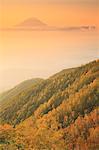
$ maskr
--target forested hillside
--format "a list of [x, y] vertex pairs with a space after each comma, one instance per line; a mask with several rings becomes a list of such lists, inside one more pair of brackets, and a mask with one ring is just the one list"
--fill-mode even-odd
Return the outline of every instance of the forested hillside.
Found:
[[1, 150], [18, 150], [16, 149], [24, 150], [98, 150], [99, 148], [99, 88], [99, 59], [83, 66], [64, 70], [56, 74], [45, 80], [41, 80], [34, 85], [29, 88], [22, 91], [14, 96], [9, 97], [2, 102], [2, 99], [1, 102], [0, 117], [1, 121], [0, 136]]
[[4, 103], [4, 101], [8, 99], [16, 96], [20, 93], [25, 91], [25, 93], [27, 89], [28, 91], [28, 89], [33, 87], [35, 85], [44, 80], [39, 78], [36, 78], [32, 79], [24, 81], [18, 85], [11, 89], [7, 91], [0, 94], [0, 104], [2, 100], [2, 103]]

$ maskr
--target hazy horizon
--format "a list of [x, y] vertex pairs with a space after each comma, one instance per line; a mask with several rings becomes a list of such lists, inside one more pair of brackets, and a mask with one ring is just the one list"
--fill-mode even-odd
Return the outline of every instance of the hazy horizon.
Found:
[[90, 25], [94, 25], [99, 27], [99, 23], [98, 18], [99, 12], [98, 8], [99, 6], [99, 2], [96, 0], [54, 0], [28, 0], [30, 1], [23, 0], [19, 1], [15, 0], [4, 0], [2, 1], [0, 0], [0, 8], [1, 12], [0, 17], [0, 28], [3, 27], [10, 27], [28, 18], [35, 17], [43, 21], [44, 21], [51, 26], [71, 26]]
[[[99, 4], [96, 0], [40, 0], [32, 0], [28, 1], [24, 0], [19, 1], [15, 0], [0, 0], [0, 28], [10, 28], [16, 25], [24, 26], [29, 28], [35, 26], [35, 27], [42, 26], [45, 28], [45, 24], [51, 27], [58, 27], [56, 28], [65, 27], [73, 27], [90, 26], [94, 26], [97, 28], [94, 30], [78, 30], [79, 28], [75, 30], [71, 29], [66, 31], [65, 30], [59, 31], [37, 31], [39, 30], [33, 31], [24, 31], [12, 30], [6, 31], [0, 30], [0, 91], [6, 90], [11, 88], [22, 81], [32, 78], [38, 77], [45, 78], [49, 77], [55, 73], [67, 68], [72, 67], [80, 66], [81, 64], [85, 64], [98, 58], [99, 54], [99, 43], [98, 45], [99, 37], [99, 29], [98, 31], [99, 25], [98, 16], [99, 12], [98, 8]], [[24, 22], [25, 20], [30, 18], [36, 18], [36, 19], [28, 22]]]
[[[20, 68], [14, 69], [16, 68], [11, 68], [7, 70], [8, 69], [2, 70], [0, 70], [0, 84], [1, 82], [0, 87], [0, 93], [4, 92], [13, 88], [19, 84], [27, 80], [34, 79], [32, 78], [37, 78], [46, 79], [63, 70], [66, 69], [72, 68], [79, 67], [82, 65], [84, 65], [95, 60], [99, 59], [97, 56], [96, 58], [85, 61], [79, 64], [74, 64], [66, 67], [55, 69], [57, 70], [38, 70], [28, 69]], [[17, 81], [16, 78], [16, 73], [17, 75]], [[5, 81], [5, 86], [4, 84]]]
[[[57, 73], [65, 69], [73, 68], [78, 67], [79, 67], [93, 61], [98, 59], [99, 58], [94, 58], [96, 59], [93, 59], [89, 61], [88, 60], [85, 62], [78, 65], [76, 63], [76, 65], [65, 68], [61, 68], [60, 70], [60, 68], [56, 70], [41, 70], [42, 71], [42, 75], [39, 75], [39, 72], [40, 70], [36, 70], [36, 71], [32, 69], [21, 69], [23, 68], [15, 69], [11, 69], [11, 68], [7, 70], [0, 70], [0, 76], [1, 74], [0, 80], [1, 78], [0, 84], [1, 82], [0, 89], [0, 94], [7, 91], [8, 90], [12, 89], [13, 88], [19, 84], [27, 80], [38, 78], [45, 79], [47, 79]], [[4, 82], [3, 78], [8, 80], [5, 80], [6, 82], [5, 86], [1, 86], [5, 83]], [[17, 81], [14, 77], [16, 73], [17, 75]], [[10, 79], [10, 83], [9, 81]]]

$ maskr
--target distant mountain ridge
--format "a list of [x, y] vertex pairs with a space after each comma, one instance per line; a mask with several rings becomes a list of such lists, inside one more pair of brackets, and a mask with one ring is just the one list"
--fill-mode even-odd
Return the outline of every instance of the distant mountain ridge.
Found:
[[29, 18], [15, 25], [10, 28], [5, 28], [0, 30], [5, 30], [9, 31], [11, 30], [15, 30], [22, 31], [20, 30], [25, 31], [85, 31], [83, 30], [93, 31], [97, 28], [96, 27], [95, 25], [87, 25], [77, 26], [63, 27], [51, 26], [36, 18], [32, 17], [33, 18]]
[[19, 27], [46, 27], [48, 25], [44, 23], [43, 22], [36, 18], [29, 18], [25, 20], [17, 25], [14, 26]]

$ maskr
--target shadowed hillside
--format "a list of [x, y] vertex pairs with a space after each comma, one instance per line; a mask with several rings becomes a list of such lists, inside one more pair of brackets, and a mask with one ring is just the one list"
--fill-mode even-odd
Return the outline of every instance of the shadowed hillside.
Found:
[[6, 100], [10, 98], [8, 97], [14, 97], [18, 95], [20, 93], [29, 89], [30, 88], [31, 88], [38, 83], [44, 80], [42, 79], [37, 78], [33, 79], [27, 80], [14, 87], [14, 88], [7, 91], [1, 94], [0, 95], [0, 101], [4, 102]]
[[93, 150], [98, 150], [99, 148], [98, 142], [99, 136], [99, 120], [98, 116], [99, 112], [99, 69], [99, 59], [83, 66], [64, 70], [56, 74], [45, 80], [41, 80], [34, 85], [24, 89], [19, 91], [21, 92], [13, 95], [8, 95], [7, 100], [5, 96], [4, 103], [1, 96], [1, 107], [0, 111], [1, 127], [1, 148], [5, 149], [6, 146], [10, 150], [14, 149], [29, 150], [27, 149], [34, 150]]

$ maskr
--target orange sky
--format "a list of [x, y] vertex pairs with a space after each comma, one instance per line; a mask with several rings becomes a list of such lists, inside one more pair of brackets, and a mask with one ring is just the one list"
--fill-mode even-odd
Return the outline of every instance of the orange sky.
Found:
[[0, 0], [0, 12], [1, 10], [0, 17], [0, 27], [10, 27], [16, 24], [17, 24], [25, 19], [32, 17], [36, 17], [42, 21], [50, 25], [63, 26], [90, 25], [94, 25], [99, 26], [98, 15], [98, 7], [99, 5], [98, 0], [57, 0], [28, 0], [30, 1], [23, 0], [19, 1], [15, 0]]
[[[56, 31], [41, 32], [29, 31], [31, 32], [16, 31], [12, 31], [0, 30], [0, 92], [6, 89], [12, 87], [18, 83], [29, 78], [38, 77], [47, 77], [65, 68], [77, 66], [88, 62], [97, 58], [99, 53], [98, 34], [97, 30], [81, 32], [76, 31], [66, 32], [54, 32]], [[93, 25], [99, 28], [99, 14], [98, 9], [99, 5], [98, 0], [0, 0], [0, 28], [4, 28], [11, 27], [14, 25], [18, 24], [24, 20], [33, 17], [35, 17], [43, 22], [47, 23], [50, 26], [72, 26]]]

